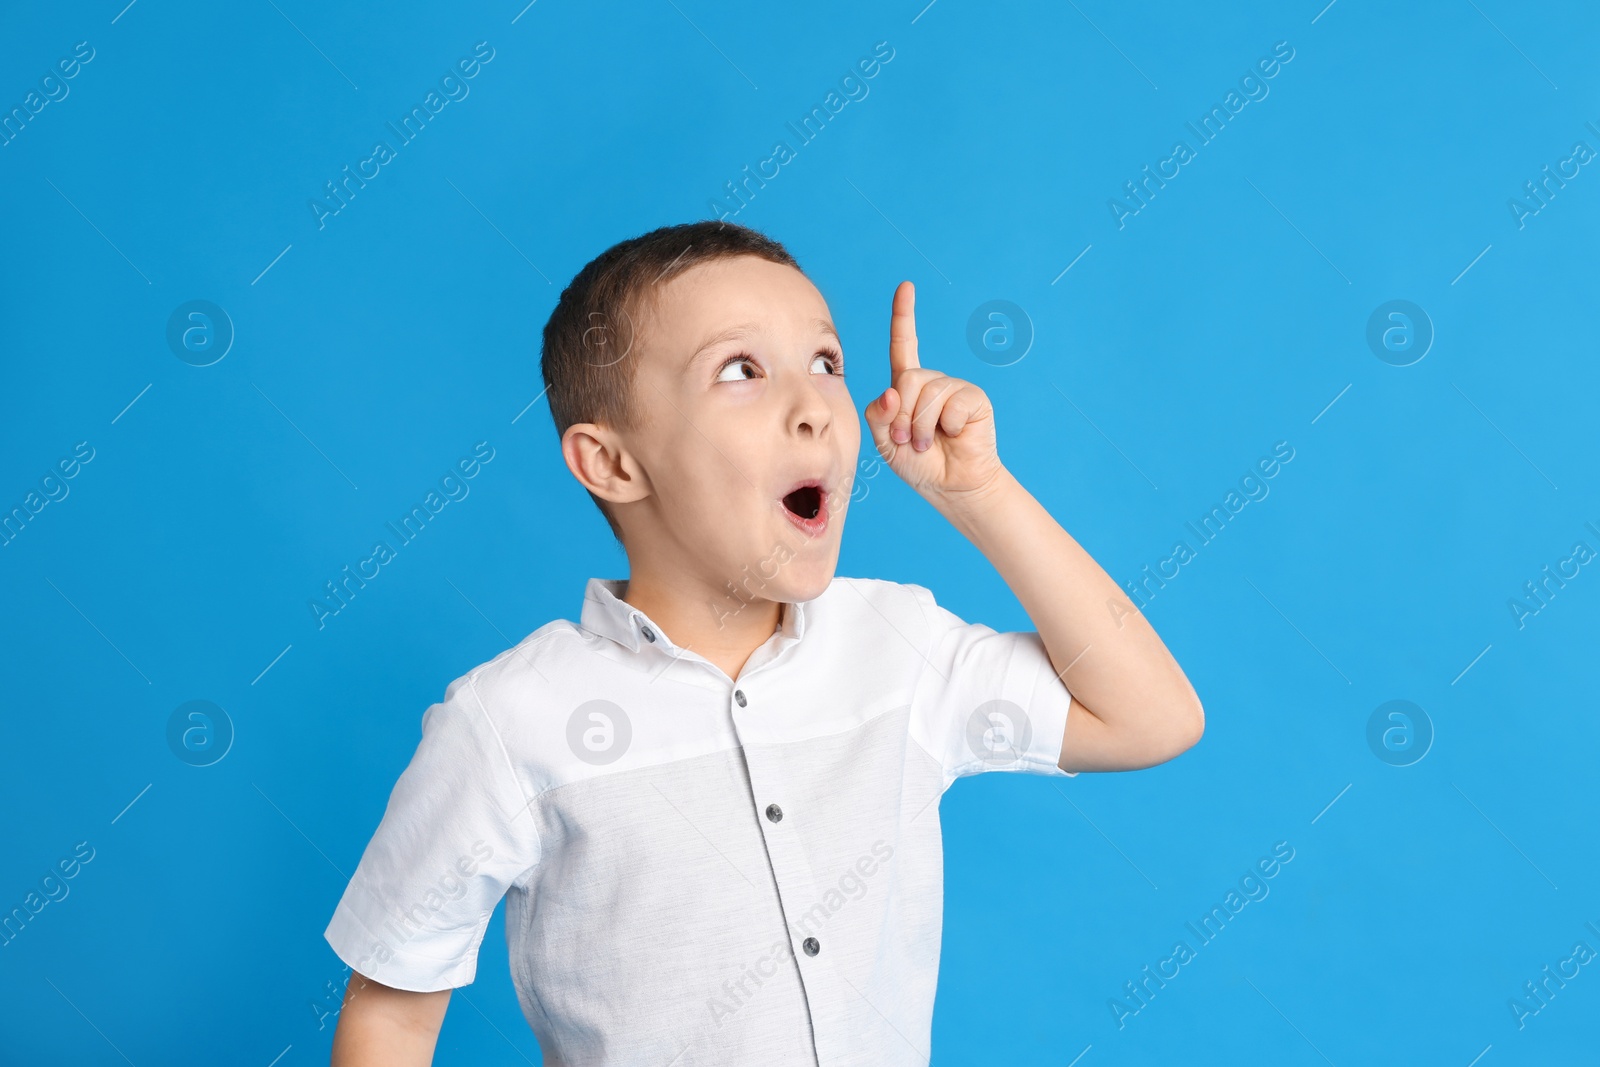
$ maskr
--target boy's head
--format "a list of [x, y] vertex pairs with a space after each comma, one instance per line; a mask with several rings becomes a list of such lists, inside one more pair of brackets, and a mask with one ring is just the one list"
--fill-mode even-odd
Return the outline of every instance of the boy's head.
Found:
[[824, 299], [782, 245], [744, 226], [711, 221], [665, 227], [615, 245], [586, 265], [565, 289], [543, 332], [542, 373], [565, 461], [605, 516], [635, 571], [673, 572], [720, 592], [732, 580], [742, 600], [805, 601], [821, 593], [833, 575], [860, 442], [858, 415], [843, 378], [843, 352]]

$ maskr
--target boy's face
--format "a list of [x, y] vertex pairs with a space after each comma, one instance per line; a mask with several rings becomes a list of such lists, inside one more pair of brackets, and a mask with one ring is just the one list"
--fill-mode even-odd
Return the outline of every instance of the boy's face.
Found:
[[652, 308], [641, 311], [632, 357], [640, 360], [633, 389], [641, 426], [613, 438], [641, 472], [621, 509], [633, 567], [671, 568], [674, 583], [687, 577], [730, 599], [715, 611], [737, 611], [742, 600], [807, 601], [822, 593], [833, 576], [860, 443], [859, 417], [842, 376], [842, 352], [825, 300], [801, 271], [747, 254], [698, 264], [663, 285]]

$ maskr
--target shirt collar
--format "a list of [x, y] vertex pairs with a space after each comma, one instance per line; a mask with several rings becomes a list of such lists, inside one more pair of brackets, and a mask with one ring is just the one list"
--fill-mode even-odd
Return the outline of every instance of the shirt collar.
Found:
[[[587, 581], [580, 619], [581, 628], [612, 640], [633, 652], [638, 652], [644, 646], [654, 646], [675, 655], [681, 654], [682, 650], [672, 643], [661, 626], [641, 611], [620, 598], [628, 580], [591, 577]], [[784, 602], [778, 630], [785, 644], [800, 640], [805, 628], [805, 604]], [[646, 631], [655, 638], [646, 637]]]

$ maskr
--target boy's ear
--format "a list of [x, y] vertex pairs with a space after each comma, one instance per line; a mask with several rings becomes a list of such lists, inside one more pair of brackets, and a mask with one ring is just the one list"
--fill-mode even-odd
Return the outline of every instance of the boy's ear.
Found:
[[570, 472], [590, 493], [611, 503], [625, 503], [642, 499], [651, 493], [644, 474], [613, 430], [595, 423], [577, 423], [569, 426], [563, 435], [561, 443], [563, 458]]

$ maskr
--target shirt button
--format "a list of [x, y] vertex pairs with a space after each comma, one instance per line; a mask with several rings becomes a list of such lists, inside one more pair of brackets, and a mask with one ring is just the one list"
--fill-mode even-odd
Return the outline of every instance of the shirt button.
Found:
[[643, 626], [642, 632], [647, 641], [654, 642], [656, 639], [656, 635], [652, 629], [648, 626]]
[[734, 697], [741, 708], [747, 706], [747, 701], [745, 696], [741, 690], [735, 690]]
[[768, 805], [765, 811], [766, 816], [771, 822], [776, 823], [780, 821], [783, 817], [782, 809], [775, 803]]
[[808, 956], [816, 956], [820, 950], [820, 945], [817, 939], [813, 937], [807, 937], [802, 944], [803, 949]]

